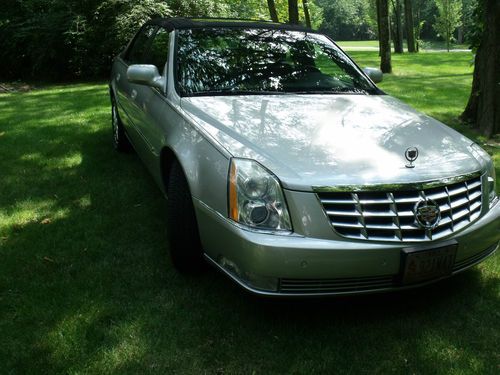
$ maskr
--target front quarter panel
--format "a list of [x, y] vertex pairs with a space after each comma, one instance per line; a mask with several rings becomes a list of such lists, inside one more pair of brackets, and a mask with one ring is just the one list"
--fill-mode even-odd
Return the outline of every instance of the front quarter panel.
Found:
[[176, 74], [175, 53], [176, 48], [177, 30], [171, 33], [169, 59], [167, 69], [167, 80], [166, 85], [167, 95], [163, 99], [167, 109], [165, 116], [160, 123], [164, 137], [162, 141], [163, 147], [171, 150], [179, 161], [187, 178], [191, 193], [194, 198], [198, 199], [222, 215], [227, 216], [227, 177], [229, 168], [230, 154], [192, 121], [185, 113], [181, 107], [181, 99], [178, 94], [175, 87]]
[[187, 178], [191, 194], [194, 198], [198, 199], [216, 211], [223, 215], [227, 215], [227, 179], [230, 157], [223, 152], [201, 132], [182, 114], [182, 110], [172, 103], [167, 103], [170, 109], [169, 113], [170, 121], [162, 122], [163, 132], [166, 136], [164, 142], [166, 147], [172, 150], [182, 167]]

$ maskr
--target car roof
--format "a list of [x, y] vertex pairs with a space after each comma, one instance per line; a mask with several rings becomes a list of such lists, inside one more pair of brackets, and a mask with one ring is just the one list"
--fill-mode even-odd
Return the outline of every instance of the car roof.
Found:
[[212, 28], [249, 28], [272, 29], [279, 29], [297, 31], [302, 31], [313, 32], [313, 30], [300, 25], [285, 24], [262, 20], [230, 19], [232, 18], [191, 18], [178, 17], [174, 18], [158, 18], [150, 20], [146, 24], [152, 24], [164, 27], [169, 31], [176, 29]]

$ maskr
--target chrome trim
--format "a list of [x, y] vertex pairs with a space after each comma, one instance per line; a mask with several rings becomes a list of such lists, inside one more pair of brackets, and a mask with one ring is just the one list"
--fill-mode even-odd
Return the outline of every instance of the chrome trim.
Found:
[[493, 208], [493, 206], [495, 206], [500, 200], [499, 196], [495, 196], [495, 198], [489, 202], [489, 209]]
[[360, 184], [348, 185], [326, 186], [312, 186], [312, 190], [317, 193], [322, 192], [343, 192], [388, 191], [396, 191], [407, 190], [410, 188], [413, 190], [422, 190], [462, 182], [482, 175], [482, 171], [476, 171], [470, 173], [452, 177], [443, 178], [441, 179], [410, 183], [380, 184], [376, 184], [364, 185]]
[[[341, 237], [359, 240], [372, 241], [413, 242], [422, 242], [445, 238], [470, 225], [480, 217], [484, 192], [481, 175], [474, 173], [470, 179], [456, 178], [452, 184], [441, 186], [427, 185], [427, 189], [419, 190], [412, 184], [407, 184], [405, 190], [384, 190], [376, 191], [368, 190], [352, 192], [320, 192], [316, 195], [334, 231]], [[423, 226], [418, 223], [417, 208], [423, 202], [433, 202], [439, 213], [439, 219], [431, 226]]]

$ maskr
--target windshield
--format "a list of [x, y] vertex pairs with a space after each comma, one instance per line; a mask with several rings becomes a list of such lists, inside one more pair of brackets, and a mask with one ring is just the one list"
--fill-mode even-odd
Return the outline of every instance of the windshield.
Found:
[[378, 89], [360, 73], [358, 69], [341, 50], [324, 35], [299, 31], [229, 28], [189, 29], [179, 31], [177, 57], [177, 86], [182, 96], [209, 95], [294, 93], [369, 94], [379, 94]]

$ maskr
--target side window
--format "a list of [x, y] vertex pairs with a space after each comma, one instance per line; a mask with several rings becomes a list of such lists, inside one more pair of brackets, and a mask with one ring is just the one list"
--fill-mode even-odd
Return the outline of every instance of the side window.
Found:
[[145, 63], [144, 58], [144, 54], [149, 44], [150, 40], [154, 33], [156, 26], [154, 25], [150, 25], [143, 27], [135, 39], [133, 43], [127, 52], [125, 59], [129, 64], [141, 64]]
[[163, 74], [164, 67], [166, 63], [168, 57], [169, 39], [169, 33], [165, 29], [160, 27], [157, 32], [151, 44], [148, 52], [146, 56], [146, 64], [152, 64], [156, 66], [160, 74]]

